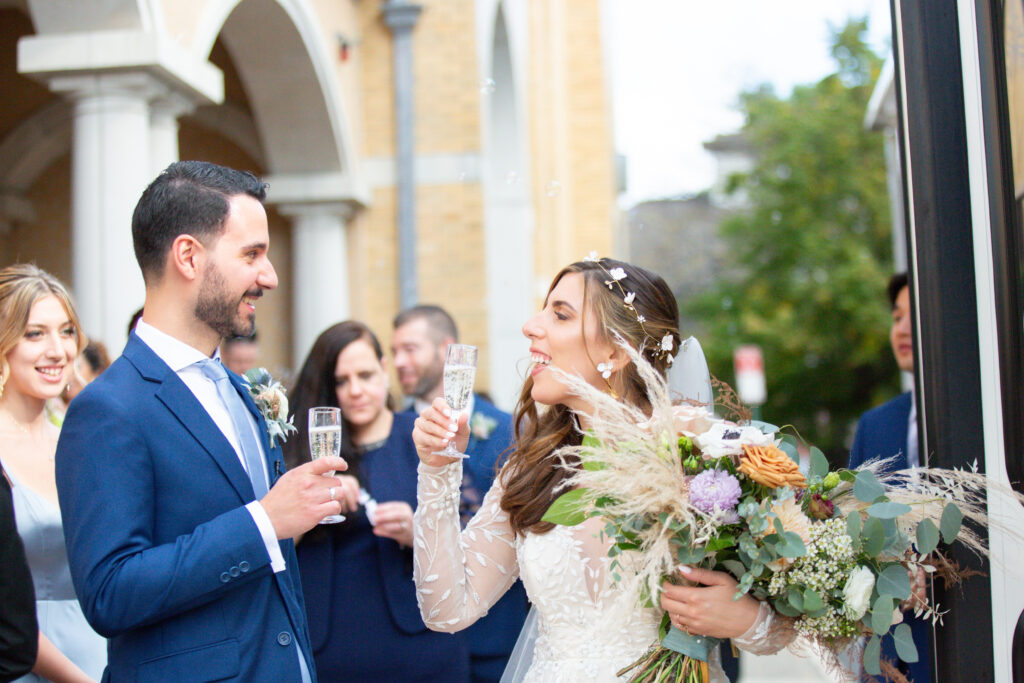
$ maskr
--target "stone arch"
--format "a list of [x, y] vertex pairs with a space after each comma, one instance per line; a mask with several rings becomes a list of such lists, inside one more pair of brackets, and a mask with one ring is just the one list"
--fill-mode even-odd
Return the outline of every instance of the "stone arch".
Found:
[[88, 2], [53, 2], [53, 0], [27, 0], [28, 9], [37, 33], [42, 34], [71, 33], [99, 30], [132, 30], [154, 33], [159, 29], [161, 14], [158, 0], [92, 0]]
[[488, 53], [485, 57], [485, 78], [483, 110], [485, 237], [489, 307], [490, 372], [492, 395], [503, 408], [513, 405], [523, 380], [509, 359], [523, 356], [521, 326], [531, 312], [532, 304], [534, 217], [530, 193], [530, 175], [527, 163], [526, 140], [520, 84], [514, 64], [513, 51], [505, 2], [494, 5]]
[[337, 174], [351, 178], [354, 168], [354, 154], [350, 128], [327, 47], [313, 10], [308, 0], [215, 0], [207, 4], [193, 36], [192, 47], [198, 54], [208, 54], [219, 35], [231, 54], [247, 92], [269, 172], [274, 175]]

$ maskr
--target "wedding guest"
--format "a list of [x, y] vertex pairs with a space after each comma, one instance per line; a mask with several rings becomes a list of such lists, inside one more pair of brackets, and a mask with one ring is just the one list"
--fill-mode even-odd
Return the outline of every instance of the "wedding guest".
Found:
[[307, 410], [318, 405], [340, 407], [342, 416], [343, 455], [351, 468], [342, 476], [345, 521], [316, 529], [305, 536], [297, 548], [315, 659], [321, 681], [371, 682], [386, 681], [460, 682], [469, 680], [469, 661], [464, 636], [436, 633], [426, 628], [418, 612], [412, 578], [412, 521], [416, 498], [416, 468], [418, 461], [411, 437], [415, 415], [391, 411], [385, 358], [376, 336], [362, 322], [346, 321], [328, 328], [316, 339], [290, 395], [300, 433], [286, 444], [286, 457], [290, 467], [309, 460], [307, 441]]
[[106, 347], [101, 341], [90, 340], [77, 359], [69, 382], [62, 395], [65, 411], [67, 405], [88, 383], [92, 381], [111, 364]]
[[[457, 325], [451, 315], [441, 307], [434, 305], [419, 305], [400, 312], [394, 319], [391, 349], [397, 374], [405, 396], [413, 400], [410, 410], [417, 416], [435, 400], [444, 396], [443, 371], [448, 344], [458, 343]], [[464, 463], [462, 486], [460, 492], [460, 515], [465, 525], [472, 518], [493, 482], [494, 476], [512, 442], [512, 417], [479, 393], [474, 393], [466, 412], [470, 415], [470, 438], [465, 452], [469, 457]], [[517, 580], [487, 614], [466, 631], [469, 642], [473, 682], [499, 682], [527, 614], [528, 603], [524, 586]]]
[[[611, 540], [601, 534], [604, 522], [596, 517], [570, 528], [542, 521], [568, 473], [551, 454], [562, 445], [580, 445], [594, 407], [567, 387], [559, 371], [574, 374], [641, 410], [648, 409], [643, 378], [616, 338], [624, 339], [664, 377], [674, 349], [679, 347], [678, 306], [662, 277], [620, 261], [596, 258], [570, 264], [555, 276], [541, 310], [522, 326], [533, 361], [515, 413], [516, 445], [475, 517], [461, 533], [455, 505], [463, 460], [437, 454], [451, 441], [463, 452], [469, 439], [468, 419], [462, 415], [455, 424], [443, 399], [438, 399], [417, 418], [413, 436], [419, 458], [418, 504], [414, 526], [414, 573], [421, 612], [431, 628], [452, 633], [473, 624], [520, 575], [538, 615], [537, 639], [529, 648], [532, 663], [521, 667], [517, 656], [509, 666], [510, 680], [526, 680], [618, 681], [616, 672], [641, 656], [656, 639], [662, 614], [643, 605], [638, 590], [623, 590], [614, 583], [607, 553]], [[678, 629], [727, 639], [755, 654], [774, 652], [788, 644], [796, 633], [767, 606], [748, 595], [734, 601], [736, 581], [725, 572], [690, 569], [685, 577], [701, 585], [665, 587], [660, 603]], [[711, 680], [722, 680], [716, 651], [711, 651]], [[605, 286], [609, 281], [621, 282], [621, 289]]]
[[0, 454], [0, 463], [10, 484], [18, 531], [22, 539], [35, 587], [37, 620], [43, 636], [31, 675], [21, 680], [87, 681], [101, 678], [106, 661], [106, 641], [88, 625], [73, 588], [65, 549], [61, 510], [58, 506], [54, 459], [60, 430], [48, 407], [48, 402], [57, 399], [72, 377], [74, 362], [86, 342], [67, 290], [55, 277], [32, 265], [18, 264], [0, 270], [0, 442], [5, 446]]
[[0, 564], [0, 619], [0, 682], [7, 683], [31, 671], [36, 661], [38, 649], [38, 630], [34, 588], [23, 545], [16, 529], [12, 495], [6, 472], [0, 476], [0, 557], [5, 558]]
[[[865, 413], [859, 421], [849, 459], [849, 468], [854, 469], [873, 459], [882, 458], [890, 459], [885, 470], [904, 470], [925, 465], [919, 457], [918, 448], [916, 408], [913, 389]], [[891, 309], [890, 343], [898, 369], [909, 374], [914, 372], [914, 353], [908, 277], [906, 273], [898, 273], [891, 278], [886, 289]], [[914, 681], [931, 681], [931, 659], [933, 632], [930, 620], [914, 617], [912, 603], [908, 602], [904, 607], [904, 621], [910, 625], [913, 638], [919, 657], [917, 663], [907, 663], [899, 659], [892, 638], [883, 638], [881, 656], [897, 665], [901, 672]], [[925, 595], [926, 579], [923, 571], [919, 570], [910, 577], [915, 594]]]
[[220, 348], [221, 358], [224, 365], [233, 372], [239, 375], [244, 375], [247, 370], [257, 367], [259, 356], [259, 349], [257, 337], [255, 330], [251, 336], [238, 336], [225, 339], [221, 344]]
[[241, 379], [224, 368], [215, 352], [224, 337], [252, 333], [257, 305], [264, 293], [277, 285], [264, 206], [266, 185], [250, 174], [204, 162], [184, 161], [171, 164], [143, 192], [132, 217], [133, 246], [145, 285], [145, 309], [120, 357], [70, 404], [56, 454], [57, 483], [72, 577], [89, 622], [110, 638], [107, 680], [161, 682], [204, 680], [312, 682], [316, 681], [292, 539], [341, 509], [333, 490], [340, 482], [324, 473], [347, 468], [342, 458], [327, 457], [283, 474], [280, 442], [269, 439], [268, 420], [280, 420], [280, 411], [258, 407]]

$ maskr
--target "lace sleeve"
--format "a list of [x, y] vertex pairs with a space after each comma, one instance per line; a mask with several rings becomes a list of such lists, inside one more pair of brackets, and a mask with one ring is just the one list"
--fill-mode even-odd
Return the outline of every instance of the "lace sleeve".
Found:
[[479, 510], [464, 530], [460, 532], [459, 507], [459, 488], [462, 478], [462, 461], [441, 467], [430, 467], [420, 463], [418, 471], [418, 503], [414, 518], [414, 576], [418, 605], [425, 624], [434, 631], [454, 632], [466, 628], [484, 615], [518, 577], [515, 537], [500, 503], [503, 489], [497, 478], [484, 498]]
[[742, 635], [731, 640], [738, 648], [755, 655], [768, 655], [773, 654], [785, 648], [793, 641], [797, 634], [793, 626], [793, 619], [780, 615], [774, 611], [767, 602], [761, 602], [757, 618], [752, 626]]

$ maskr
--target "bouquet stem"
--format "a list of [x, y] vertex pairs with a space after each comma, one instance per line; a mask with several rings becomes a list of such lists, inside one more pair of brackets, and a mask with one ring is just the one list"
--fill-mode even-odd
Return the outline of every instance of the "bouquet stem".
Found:
[[699, 635], [693, 635], [677, 629], [673, 625], [659, 645], [655, 646], [636, 662], [617, 672], [618, 677], [635, 670], [629, 683], [709, 683], [709, 668], [708, 663], [711, 650], [719, 645], [721, 639]]

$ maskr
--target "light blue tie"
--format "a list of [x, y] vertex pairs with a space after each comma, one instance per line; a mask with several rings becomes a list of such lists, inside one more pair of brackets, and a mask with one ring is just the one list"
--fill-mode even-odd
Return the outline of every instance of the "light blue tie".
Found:
[[248, 411], [243, 400], [230, 381], [223, 365], [218, 360], [206, 359], [197, 363], [205, 376], [213, 381], [220, 397], [228, 411], [237, 433], [243, 456], [253, 488], [256, 500], [260, 500], [269, 492], [261, 458], [261, 452], [248, 417]]

